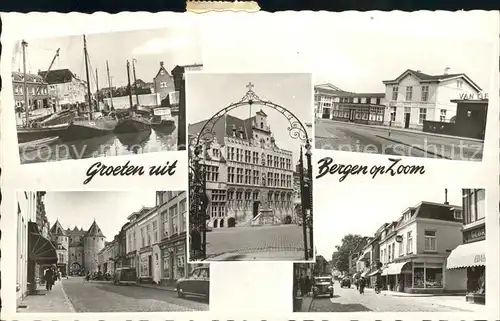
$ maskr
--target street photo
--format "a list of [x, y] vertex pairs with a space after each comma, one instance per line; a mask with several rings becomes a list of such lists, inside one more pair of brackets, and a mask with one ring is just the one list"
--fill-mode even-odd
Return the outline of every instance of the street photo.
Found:
[[[337, 46], [332, 50], [340, 57], [336, 63], [344, 67], [331, 74], [319, 71], [315, 84], [315, 148], [350, 152], [419, 157], [448, 160], [482, 161], [486, 130], [491, 70], [490, 58], [491, 46], [488, 42], [476, 41], [466, 42], [461, 39], [444, 38], [437, 36], [421, 35], [409, 36], [403, 33], [353, 34], [345, 32], [336, 42], [353, 44], [348, 46]], [[387, 36], [398, 46], [386, 47]], [[365, 49], [366, 45], [373, 48], [368, 56]]]
[[108, 191], [17, 191], [17, 222], [16, 287], [17, 313], [127, 312], [184, 312], [209, 310], [210, 276], [209, 264], [187, 264], [186, 217], [187, 191], [152, 191], [130, 192]]
[[[316, 241], [317, 251], [315, 263], [294, 263], [293, 286], [294, 312], [485, 312], [486, 266], [485, 189], [434, 188], [430, 187], [405, 189], [395, 186], [387, 186], [379, 192], [365, 187], [343, 187], [332, 192], [337, 196], [334, 204], [324, 195], [317, 205], [323, 215], [316, 217]], [[352, 194], [363, 195], [362, 200], [352, 203]], [[340, 220], [338, 215], [345, 215]]]
[[312, 156], [312, 127], [313, 115], [312, 74], [219, 74], [194, 72], [186, 74], [186, 101], [188, 113], [189, 165], [189, 224], [190, 262], [211, 261], [313, 261]]
[[22, 39], [15, 44], [12, 68], [12, 85], [13, 95], [12, 108], [15, 112], [18, 146], [21, 164], [98, 157], [129, 155], [186, 149], [184, 86], [184, 72], [188, 70], [202, 70], [199, 29], [171, 28], [69, 36], [43, 39]]

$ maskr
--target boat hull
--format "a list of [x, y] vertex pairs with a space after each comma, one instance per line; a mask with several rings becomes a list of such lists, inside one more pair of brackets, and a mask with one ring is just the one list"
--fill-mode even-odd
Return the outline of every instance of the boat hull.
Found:
[[119, 134], [132, 133], [136, 133], [144, 131], [151, 131], [151, 122], [148, 120], [141, 117], [129, 117], [120, 120], [116, 126], [114, 132]]
[[72, 121], [76, 114], [72, 111], [61, 111], [63, 112], [58, 112], [52, 115], [39, 123], [43, 126], [50, 126], [69, 123]]
[[62, 138], [65, 141], [74, 141], [92, 138], [107, 135], [113, 132], [118, 122], [114, 119], [110, 119], [102, 118], [103, 119], [89, 120], [84, 120], [74, 121], [69, 127], [63, 135]]
[[156, 131], [169, 134], [173, 132], [175, 130], [176, 126], [175, 120], [171, 119], [173, 120], [162, 120], [161, 122], [153, 123], [152, 124], [152, 128]]
[[17, 131], [18, 143], [24, 143], [37, 140], [44, 139], [51, 137], [55, 137], [57, 136], [61, 137], [68, 128], [70, 124], [60, 124], [62, 125], [44, 127], [36, 128], [18, 128]]

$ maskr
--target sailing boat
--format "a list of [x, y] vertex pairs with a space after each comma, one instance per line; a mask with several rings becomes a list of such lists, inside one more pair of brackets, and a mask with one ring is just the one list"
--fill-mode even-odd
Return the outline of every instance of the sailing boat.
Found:
[[94, 113], [92, 103], [92, 98], [90, 89], [89, 64], [89, 60], [87, 48], [86, 36], [83, 34], [84, 53], [87, 87], [88, 104], [89, 108], [88, 115], [88, 119], [73, 120], [68, 129], [63, 134], [62, 139], [66, 141], [72, 141], [86, 139], [111, 134], [117, 125], [117, 120], [111, 116], [103, 116], [93, 119]]
[[43, 126], [39, 124], [35, 123], [35, 126], [30, 126], [29, 115], [30, 107], [28, 93], [27, 83], [26, 60], [26, 48], [28, 44], [24, 39], [21, 43], [22, 48], [23, 68], [23, 86], [25, 110], [25, 122], [24, 127], [18, 127], [17, 129], [18, 143], [20, 144], [29, 142], [36, 141], [44, 140], [48, 138], [53, 138], [60, 137], [63, 132], [69, 127], [69, 123], [62, 123], [51, 126]]
[[115, 133], [121, 134], [130, 133], [136, 133], [144, 131], [151, 133], [151, 123], [148, 119], [143, 117], [136, 112], [138, 105], [133, 106], [131, 89], [130, 76], [130, 64], [128, 60], [127, 63], [128, 89], [130, 106], [129, 111], [129, 115], [124, 118], [120, 119], [117, 124], [115, 129]]

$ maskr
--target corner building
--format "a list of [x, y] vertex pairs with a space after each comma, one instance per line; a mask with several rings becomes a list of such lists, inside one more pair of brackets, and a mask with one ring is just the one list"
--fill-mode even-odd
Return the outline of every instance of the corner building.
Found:
[[[267, 115], [260, 109], [254, 116], [247, 119], [242, 119], [228, 115], [222, 116], [214, 126], [213, 131], [217, 134], [212, 141], [203, 147], [201, 164], [205, 165], [207, 195], [210, 201], [207, 211], [209, 217], [208, 226], [215, 228], [241, 226], [249, 226], [251, 222], [260, 212], [265, 203], [273, 211], [273, 215], [281, 222], [288, 217], [292, 219], [294, 215], [294, 196], [292, 157], [292, 152], [279, 147], [267, 122]], [[206, 121], [189, 125], [189, 133], [192, 146]]]

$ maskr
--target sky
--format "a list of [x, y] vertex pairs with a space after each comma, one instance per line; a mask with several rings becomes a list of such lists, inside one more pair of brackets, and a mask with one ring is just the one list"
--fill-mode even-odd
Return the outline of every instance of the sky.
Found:
[[[94, 34], [86, 35], [88, 52], [90, 59], [90, 76], [92, 87], [95, 91], [95, 69], [97, 68], [99, 88], [108, 87], [108, 83], [106, 67], [106, 60], [108, 60], [112, 85], [119, 86], [127, 85], [127, 77], [126, 60], [130, 61], [131, 82], [133, 82], [132, 62], [135, 58], [136, 77], [146, 82], [152, 82], [160, 67], [160, 61], [164, 61], [164, 66], [169, 72], [177, 65], [182, 65], [198, 63], [202, 63], [200, 33], [198, 29], [190, 28], [170, 28]], [[83, 35], [76, 35], [56, 38], [34, 39], [25, 39], [28, 43], [27, 52], [27, 70], [35, 73], [39, 70], [47, 70], [58, 48], [60, 48], [59, 58], [55, 61], [53, 69], [69, 69], [81, 79], [86, 80], [84, 63], [83, 44]], [[22, 56], [19, 45], [14, 47], [13, 70], [22, 70]]]
[[[425, 37], [381, 34], [369, 34], [353, 37], [347, 33], [336, 34], [336, 43], [348, 43], [348, 45], [331, 47], [316, 52], [315, 68], [318, 72], [315, 77], [315, 85], [329, 82], [347, 91], [368, 93], [375, 92], [385, 93], [385, 87], [382, 81], [395, 79], [407, 69], [420, 70], [424, 73], [435, 75], [443, 74], [446, 67], [450, 68], [449, 73], [464, 73], [486, 92], [489, 91], [491, 71], [491, 45], [484, 42], [436, 37], [426, 36]], [[323, 61], [337, 61], [328, 67], [322, 66]], [[313, 47], [308, 48], [313, 52], [317, 48]]]
[[[225, 107], [242, 99], [248, 90], [247, 86], [250, 81], [254, 85], [252, 89], [260, 99], [270, 101], [289, 110], [309, 129], [308, 134], [312, 138], [310, 130], [305, 123], [312, 123], [313, 104], [311, 74], [201, 74], [188, 74], [186, 82], [187, 86], [186, 99], [189, 123], [191, 124], [208, 119], [217, 112]], [[301, 140], [291, 138], [288, 129], [289, 123], [281, 113], [269, 107], [253, 104], [251, 112], [248, 104], [232, 110], [229, 114], [243, 119], [247, 119], [261, 109], [268, 115], [268, 123], [279, 147], [293, 152], [293, 163], [297, 163], [300, 146], [304, 144]]]
[[61, 192], [47, 191], [45, 198], [45, 207], [47, 217], [51, 226], [58, 220], [64, 229], [77, 227], [86, 230], [90, 227], [94, 219], [105, 235], [107, 241], [111, 241], [121, 228], [127, 221], [127, 217], [134, 212], [138, 211], [144, 206], [154, 206], [156, 201], [156, 195], [154, 191], [140, 192], [136, 191], [132, 192], [110, 191], [77, 191]]
[[[384, 224], [397, 220], [405, 209], [424, 201], [443, 203], [445, 199], [445, 187], [423, 186], [406, 186], [390, 185], [378, 186], [375, 190], [373, 186], [353, 185], [337, 185], [332, 186], [331, 190], [315, 190], [314, 197], [314, 205], [316, 209], [314, 218], [315, 238], [317, 253], [330, 260], [336, 245], [341, 245], [342, 238], [348, 234], [358, 234], [362, 236], [373, 236], [377, 229]], [[448, 188], [448, 201], [451, 205], [462, 206], [462, 190], [458, 188]]]

